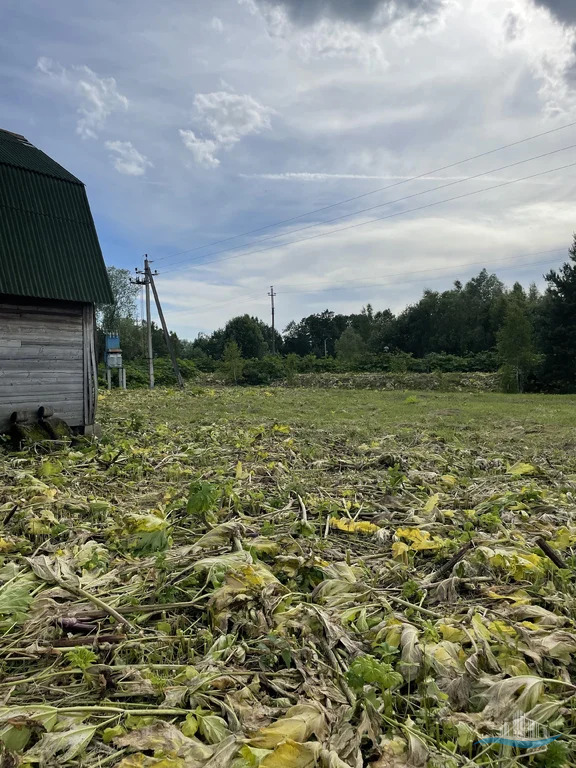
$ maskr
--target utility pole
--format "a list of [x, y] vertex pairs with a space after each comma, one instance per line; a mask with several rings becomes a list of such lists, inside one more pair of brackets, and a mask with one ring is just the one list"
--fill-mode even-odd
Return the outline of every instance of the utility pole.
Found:
[[150, 292], [150, 281], [149, 277], [150, 271], [149, 262], [147, 256], [145, 258], [145, 279], [146, 301], [147, 333], [148, 364], [149, 366], [149, 388], [154, 389], [154, 367], [153, 356], [152, 333], [151, 311]]
[[324, 358], [327, 358], [327, 338], [324, 338]]
[[145, 286], [146, 294], [146, 313], [147, 335], [147, 352], [149, 375], [149, 388], [154, 390], [154, 364], [153, 359], [152, 336], [151, 310], [150, 295], [150, 278], [151, 274], [148, 259], [146, 254], [144, 261], [144, 271], [136, 269], [136, 274], [143, 275], [143, 279], [137, 278], [133, 283]]
[[[147, 290], [149, 291], [148, 285], [151, 285], [158, 313], [162, 326], [165, 340], [179, 387], [182, 389], [184, 388], [184, 383], [178, 364], [175, 353], [166, 323], [153, 277], [153, 276], [146, 259], [145, 263], [148, 277], [147, 286]], [[149, 295], [148, 297], [148, 304], [149, 302]]]
[[271, 313], [272, 325], [271, 323], [272, 331], [272, 353], [274, 356], [275, 352], [276, 341], [275, 336], [275, 306], [274, 299], [277, 294], [274, 291], [274, 286], [270, 286], [270, 291], [268, 295], [271, 299]]

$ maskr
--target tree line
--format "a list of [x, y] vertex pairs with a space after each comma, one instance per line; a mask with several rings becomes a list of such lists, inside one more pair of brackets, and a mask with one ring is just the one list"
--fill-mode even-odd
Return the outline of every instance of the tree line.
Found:
[[[464, 284], [457, 280], [451, 289], [440, 292], [426, 289], [418, 301], [396, 314], [387, 309], [376, 310], [368, 303], [359, 313], [339, 314], [328, 309], [289, 323], [281, 335], [260, 319], [247, 314], [231, 318], [224, 327], [190, 341], [171, 334], [177, 356], [204, 371], [221, 370], [229, 381], [239, 383], [263, 383], [304, 371], [379, 371], [499, 371], [503, 389], [507, 391], [539, 391], [576, 392], [576, 235], [567, 262], [545, 275], [546, 289], [542, 292], [533, 284], [525, 288], [517, 282], [510, 290], [493, 274], [484, 269]], [[146, 358], [145, 337], [141, 323], [136, 320], [138, 287], [130, 284], [128, 271], [110, 267], [109, 272], [116, 303], [99, 309], [99, 340], [103, 350], [105, 332], [119, 332], [126, 361], [137, 361]], [[168, 352], [161, 329], [153, 324], [152, 337], [154, 357], [165, 358]]]

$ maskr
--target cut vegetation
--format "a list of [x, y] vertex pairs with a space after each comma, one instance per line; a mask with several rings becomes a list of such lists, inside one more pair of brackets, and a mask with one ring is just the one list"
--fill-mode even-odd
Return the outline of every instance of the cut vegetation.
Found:
[[[3, 766], [117, 766], [121, 768], [360, 768], [366, 764], [378, 768], [540, 765], [549, 768], [573, 765], [576, 631], [573, 548], [576, 543], [576, 399], [558, 397], [356, 391], [190, 389], [184, 392], [124, 392], [99, 398], [105, 437], [100, 444], [56, 444], [15, 454], [0, 450], [1, 567], [0, 572], [0, 732]], [[477, 741], [499, 735], [503, 722], [522, 714], [559, 739], [536, 754]]]

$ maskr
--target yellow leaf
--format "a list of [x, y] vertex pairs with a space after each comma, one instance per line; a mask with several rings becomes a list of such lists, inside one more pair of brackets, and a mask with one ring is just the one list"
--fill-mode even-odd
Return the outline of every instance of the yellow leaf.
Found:
[[443, 547], [443, 541], [437, 537], [432, 538], [430, 532], [416, 528], [405, 528], [396, 530], [396, 536], [408, 539], [411, 543], [411, 549], [416, 551], [431, 550], [437, 550]]
[[537, 471], [536, 467], [530, 464], [519, 461], [512, 465], [508, 465], [507, 469], [507, 473], [515, 476], [528, 475], [535, 474]]
[[429, 513], [433, 512], [438, 505], [439, 499], [440, 497], [438, 492], [430, 497], [424, 506], [423, 510], [425, 513]]
[[186, 768], [188, 763], [183, 759], [172, 757], [156, 758], [139, 753], [135, 753], [124, 758], [123, 760], [116, 764], [115, 768]]
[[53, 501], [58, 491], [55, 489], [46, 488], [42, 495], [38, 495], [33, 497], [29, 500], [29, 504], [38, 504]]
[[461, 629], [442, 623], [436, 626], [442, 635], [443, 640], [452, 642], [459, 643], [463, 642], [467, 640], [467, 636], [465, 632]]
[[478, 614], [474, 614], [471, 620], [472, 627], [477, 638], [486, 640], [490, 640], [491, 638], [490, 632], [487, 629], [483, 623], [481, 618]]
[[312, 768], [318, 764], [316, 758], [321, 745], [317, 744], [301, 744], [291, 740], [287, 740], [278, 746], [273, 753], [266, 756], [260, 763], [260, 768]]
[[488, 625], [488, 629], [493, 635], [498, 636], [506, 635], [513, 636], [517, 634], [514, 628], [504, 622], [505, 621], [497, 620], [499, 621], [490, 622]]
[[397, 648], [399, 647], [401, 641], [401, 637], [404, 625], [401, 621], [391, 616], [386, 620], [385, 625], [378, 632], [376, 636], [376, 642], [381, 642], [383, 641], [392, 647]]
[[531, 603], [531, 600], [527, 592], [523, 590], [517, 590], [509, 594], [500, 594], [494, 591], [490, 590], [487, 592], [487, 596], [493, 599], [500, 599], [513, 601], [514, 605], [526, 605]]
[[378, 526], [372, 523], [365, 521], [354, 521], [346, 519], [332, 517], [330, 520], [331, 527], [345, 532], [354, 533], [373, 534], [380, 530]]
[[263, 537], [258, 537], [250, 542], [250, 548], [255, 551], [270, 555], [277, 555], [280, 551], [280, 545], [271, 539]]
[[[142, 768], [145, 766], [149, 765], [149, 758], [142, 753], [136, 753], [126, 757], [116, 764], [115, 768]], [[99, 398], [103, 396], [100, 395]]]
[[406, 543], [399, 541], [392, 543], [392, 551], [394, 559], [403, 559], [405, 555], [410, 549], [410, 548]]
[[238, 568], [237, 570], [232, 570], [227, 573], [225, 579], [226, 586], [240, 592], [244, 591], [248, 588], [261, 589], [267, 585], [274, 584], [278, 584], [278, 580], [264, 564], [258, 562], [253, 564], [247, 564]]
[[457, 478], [451, 474], [447, 474], [442, 476], [441, 480], [445, 483], [444, 484], [450, 487], [454, 487], [455, 486], [457, 482]]
[[236, 474], [235, 472], [236, 479], [241, 479], [243, 476], [243, 466], [241, 461], [238, 461], [236, 468]]
[[458, 669], [460, 665], [457, 651], [459, 646], [455, 646], [455, 651], [451, 653], [450, 650], [451, 647], [448, 648], [441, 644], [438, 644], [432, 647], [432, 654], [435, 660], [441, 665], [448, 668]]
[[543, 628], [542, 627], [535, 623], [527, 620], [521, 622], [520, 621], [521, 625], [532, 631], [539, 631]]
[[290, 708], [284, 717], [262, 729], [249, 741], [252, 746], [263, 749], [273, 749], [282, 742], [288, 740], [299, 742], [305, 742], [311, 735], [322, 731], [324, 727], [324, 715], [318, 707], [312, 704], [302, 704]]
[[557, 531], [556, 538], [550, 542], [553, 547], [560, 550], [564, 550], [571, 546], [576, 541], [576, 537], [567, 527], [562, 527]]
[[502, 569], [512, 575], [514, 579], [520, 580], [524, 580], [528, 575], [532, 575], [535, 571], [541, 570], [542, 566], [543, 558], [536, 554], [527, 554], [504, 548], [499, 548], [491, 549], [487, 547], [479, 547], [478, 550], [482, 552], [492, 566]]

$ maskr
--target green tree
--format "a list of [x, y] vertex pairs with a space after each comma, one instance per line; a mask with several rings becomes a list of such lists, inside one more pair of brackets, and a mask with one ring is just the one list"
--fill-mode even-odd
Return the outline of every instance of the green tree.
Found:
[[356, 362], [366, 351], [364, 342], [361, 336], [350, 326], [343, 331], [336, 343], [336, 354], [338, 359], [347, 362]]
[[292, 354], [303, 357], [311, 353], [311, 343], [309, 331], [303, 319], [298, 323], [294, 321], [290, 321], [284, 330], [284, 348], [288, 355]]
[[545, 386], [549, 389], [562, 392], [574, 392], [576, 388], [576, 234], [572, 246], [569, 251], [570, 261], [564, 264], [558, 271], [552, 269], [546, 276], [548, 287], [542, 302], [538, 324], [541, 348], [545, 358], [542, 375]]
[[241, 377], [245, 361], [242, 357], [240, 349], [238, 345], [235, 341], [228, 341], [225, 346], [222, 361], [222, 369], [228, 382], [236, 384]]
[[374, 320], [369, 341], [369, 347], [372, 352], [381, 354], [388, 352], [394, 343], [396, 319], [390, 309], [374, 313]]
[[500, 373], [503, 389], [508, 392], [523, 392], [527, 377], [534, 367], [537, 359], [532, 338], [532, 329], [527, 310], [525, 294], [516, 289], [509, 297], [503, 324], [497, 335], [497, 345], [499, 360], [501, 364]]
[[293, 322], [289, 323], [285, 330], [284, 349], [285, 354], [293, 353], [303, 356], [310, 354], [320, 357], [325, 357], [325, 350], [328, 355], [335, 355], [335, 343], [349, 324], [350, 318], [344, 315], [338, 315], [327, 309], [320, 313], [309, 315], [297, 323]]
[[104, 333], [115, 333], [119, 331], [121, 318], [135, 319], [137, 310], [137, 298], [139, 294], [139, 286], [130, 282], [131, 274], [129, 270], [108, 266], [107, 271], [114, 299], [113, 304], [101, 305], [97, 307], [98, 324]]
[[375, 317], [372, 305], [369, 302], [362, 310], [360, 314], [356, 314], [350, 315], [349, 321], [353, 329], [360, 335], [364, 342], [368, 342], [372, 333], [375, 321]]
[[223, 334], [223, 338], [225, 345], [231, 341], [235, 342], [239, 348], [242, 357], [249, 359], [252, 358], [260, 358], [268, 351], [262, 328], [262, 322], [256, 318], [246, 314], [231, 319], [225, 326]]

